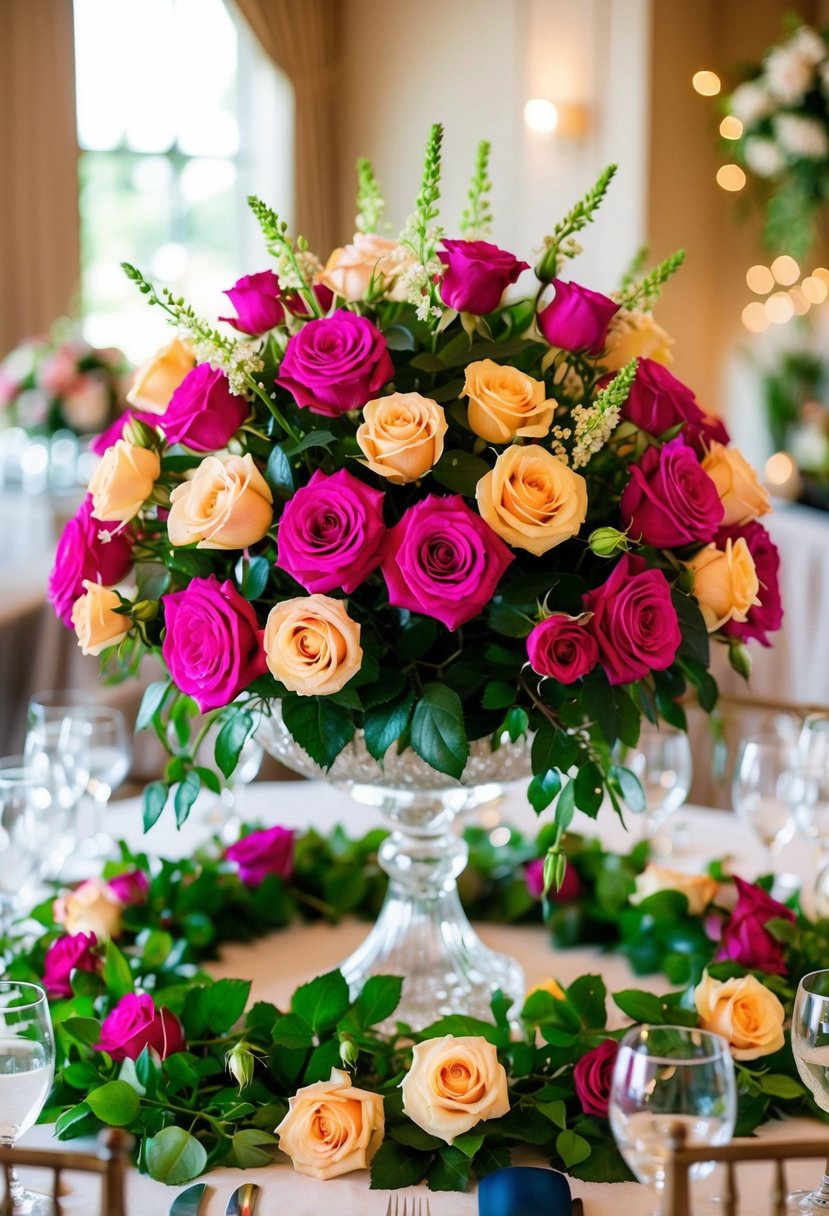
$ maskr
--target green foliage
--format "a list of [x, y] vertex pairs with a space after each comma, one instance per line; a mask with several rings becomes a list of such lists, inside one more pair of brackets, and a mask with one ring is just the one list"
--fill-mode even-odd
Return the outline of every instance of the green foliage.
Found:
[[645, 311], [651, 311], [658, 300], [662, 287], [684, 263], [686, 255], [684, 250], [678, 250], [638, 281], [626, 286], [618, 298], [622, 307], [627, 310], [641, 309]]
[[489, 175], [489, 159], [492, 145], [487, 141], [482, 139], [477, 146], [475, 166], [467, 197], [467, 204], [462, 213], [460, 223], [460, 231], [467, 240], [482, 239], [490, 235], [493, 219], [489, 197], [492, 185]]

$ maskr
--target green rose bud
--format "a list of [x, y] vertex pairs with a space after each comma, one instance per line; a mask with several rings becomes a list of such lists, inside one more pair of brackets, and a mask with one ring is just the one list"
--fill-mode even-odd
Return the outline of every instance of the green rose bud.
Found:
[[356, 1063], [359, 1056], [359, 1048], [355, 1042], [349, 1037], [341, 1039], [339, 1052], [341, 1061], [345, 1067], [353, 1067]]
[[155, 619], [158, 613], [159, 606], [157, 601], [144, 599], [135, 603], [132, 607], [130, 614], [135, 621], [149, 622]]
[[225, 1061], [227, 1069], [238, 1086], [240, 1092], [250, 1084], [253, 1079], [255, 1058], [246, 1041], [242, 1039], [238, 1042], [227, 1052]]
[[752, 660], [748, 650], [744, 644], [738, 641], [732, 641], [729, 646], [729, 663], [734, 670], [746, 680], [750, 678], [752, 667]]
[[535, 268], [534, 272], [536, 276], [541, 283], [550, 283], [555, 279], [558, 271], [559, 251], [557, 244], [550, 244], [545, 250]]
[[132, 418], [124, 427], [123, 438], [132, 445], [158, 451], [161, 446], [160, 438], [156, 430], [145, 423], [136, 418]]
[[626, 533], [612, 527], [608, 526], [595, 529], [591, 533], [588, 539], [589, 547], [594, 554], [603, 558], [609, 558], [619, 551], [624, 551], [630, 548]]

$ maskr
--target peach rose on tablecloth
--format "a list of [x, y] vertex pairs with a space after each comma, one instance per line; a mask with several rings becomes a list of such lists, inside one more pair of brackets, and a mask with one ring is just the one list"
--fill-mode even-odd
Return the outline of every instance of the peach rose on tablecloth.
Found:
[[71, 618], [83, 655], [99, 655], [105, 648], [115, 645], [126, 637], [131, 623], [129, 617], [115, 611], [122, 603], [116, 591], [88, 580], [83, 580], [84, 592], [73, 604]]
[[385, 1123], [382, 1096], [352, 1086], [349, 1073], [333, 1067], [329, 1081], [321, 1081], [302, 1087], [289, 1101], [289, 1111], [274, 1131], [279, 1137], [279, 1149], [290, 1157], [297, 1172], [322, 1180], [327, 1180], [355, 1170], [366, 1168], [383, 1140]]
[[469, 397], [468, 422], [473, 432], [489, 442], [502, 444], [510, 442], [517, 436], [528, 437], [543, 437], [549, 432], [557, 402], [547, 397], [544, 383], [513, 367], [498, 364], [489, 358], [468, 364], [466, 370], [464, 387], [460, 395]]
[[670, 349], [674, 341], [664, 329], [657, 324], [650, 313], [623, 309], [612, 318], [608, 332], [606, 353], [600, 356], [598, 361], [611, 372], [619, 372], [632, 358], [647, 358], [664, 365], [673, 362]]
[[127, 402], [137, 409], [159, 415], [165, 412], [175, 390], [195, 366], [196, 362], [191, 344], [176, 337], [137, 369], [133, 377], [131, 386], [126, 395]]
[[649, 863], [643, 872], [636, 877], [635, 893], [630, 896], [631, 904], [638, 904], [648, 897], [663, 891], [677, 891], [687, 897], [689, 914], [700, 916], [717, 895], [719, 884], [708, 875], [687, 873], [654, 863]]
[[93, 513], [97, 519], [108, 522], [112, 521], [127, 522], [135, 516], [142, 505], [151, 494], [161, 468], [159, 455], [155, 450], [134, 445], [120, 438], [103, 455], [89, 482], [89, 491], [92, 497]]
[[172, 490], [168, 532], [171, 543], [178, 546], [196, 542], [199, 549], [242, 549], [257, 542], [265, 536], [273, 520], [273, 497], [269, 487], [249, 453], [242, 457], [234, 455], [207, 456], [189, 479]]
[[730, 620], [745, 622], [750, 608], [759, 605], [759, 582], [753, 558], [744, 538], [740, 537], [736, 540], [728, 539], [723, 551], [712, 544], [706, 546], [685, 564], [694, 574], [694, 593], [709, 632], [714, 631]]
[[319, 593], [283, 601], [270, 610], [265, 626], [264, 643], [268, 669], [290, 690], [306, 696], [326, 695], [340, 690], [361, 667], [363, 653], [360, 643], [360, 625], [348, 616], [344, 602]]
[[727, 1040], [734, 1058], [740, 1060], [752, 1060], [778, 1051], [785, 1043], [783, 1029], [785, 1010], [779, 999], [753, 975], [718, 982], [705, 972], [695, 991], [694, 998], [702, 1028], [720, 1035]]
[[400, 302], [406, 298], [401, 280], [406, 269], [414, 263], [414, 258], [407, 249], [396, 242], [373, 233], [356, 233], [351, 243], [332, 252], [324, 268], [315, 277], [315, 282], [326, 286], [337, 295], [351, 302], [366, 299], [371, 288], [374, 293], [384, 293], [389, 299]]
[[494, 532], [513, 547], [522, 548], [538, 556], [577, 534], [586, 517], [587, 491], [585, 479], [539, 445], [529, 444], [525, 446], [513, 445], [499, 455], [492, 471], [481, 478], [476, 487], [476, 499], [481, 516]]
[[357, 429], [356, 439], [365, 457], [364, 463], [374, 472], [395, 484], [404, 484], [416, 480], [433, 468], [443, 453], [447, 424], [443, 408], [437, 402], [416, 392], [396, 393], [368, 402], [363, 408], [363, 421]]
[[55, 922], [62, 925], [68, 934], [94, 933], [99, 941], [106, 938], [117, 938], [121, 931], [123, 905], [107, 882], [95, 876], [83, 882], [75, 889], [55, 899], [52, 906], [52, 914]]
[[714, 482], [724, 509], [721, 527], [744, 525], [772, 510], [768, 493], [759, 481], [756, 471], [736, 448], [726, 446], [714, 440], [710, 442], [708, 451], [701, 463], [703, 469]]
[[481, 1121], [505, 1116], [510, 1110], [506, 1073], [498, 1058], [495, 1046], [482, 1038], [474, 1036], [457, 1037], [449, 1035], [415, 1044], [412, 1065], [401, 1085], [404, 1113], [424, 1131], [449, 1143], [475, 1126]]

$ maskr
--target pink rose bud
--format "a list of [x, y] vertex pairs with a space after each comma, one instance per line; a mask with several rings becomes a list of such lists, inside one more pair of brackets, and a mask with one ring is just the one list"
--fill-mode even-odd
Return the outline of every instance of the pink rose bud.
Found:
[[568, 351], [587, 351], [593, 354], [601, 353], [606, 344], [608, 328], [612, 319], [620, 309], [620, 305], [605, 295], [586, 288], [577, 283], [556, 279], [553, 283], [556, 298], [538, 314], [538, 324], [544, 336], [550, 344]]
[[611, 1084], [615, 1062], [618, 1051], [618, 1043], [611, 1039], [606, 1039], [596, 1047], [584, 1054], [574, 1067], [573, 1078], [576, 1095], [584, 1113], [602, 1118], [607, 1118]]
[[544, 619], [535, 626], [526, 641], [527, 653], [532, 668], [538, 675], [550, 677], [564, 684], [572, 684], [593, 670], [598, 661], [598, 646], [585, 618], [575, 618], [562, 613], [556, 613]]
[[236, 312], [236, 317], [220, 317], [219, 320], [227, 322], [240, 332], [256, 336], [263, 334], [281, 324], [285, 318], [278, 277], [271, 269], [266, 271], [241, 277], [233, 287], [225, 292]]
[[444, 250], [438, 252], [438, 257], [446, 268], [440, 283], [440, 297], [446, 306], [460, 312], [481, 315], [494, 311], [498, 306], [507, 286], [514, 283], [529, 265], [491, 243], [480, 240], [471, 241], [443, 239]]
[[251, 833], [229, 847], [226, 852], [225, 857], [237, 865], [240, 879], [247, 886], [258, 886], [271, 873], [288, 880], [292, 872], [294, 848], [294, 832], [277, 825], [270, 829]]
[[219, 369], [212, 369], [208, 363], [198, 365], [189, 372], [175, 390], [164, 414], [155, 419], [170, 444], [180, 443], [196, 452], [213, 452], [223, 449], [248, 416], [251, 408], [246, 398], [232, 393], [226, 375]]
[[119, 901], [125, 906], [137, 905], [146, 902], [149, 891], [149, 881], [147, 876], [142, 870], [133, 870], [108, 879], [108, 885]]
[[136, 1060], [146, 1046], [163, 1060], [173, 1053], [185, 1050], [186, 1044], [182, 1026], [178, 1019], [165, 1006], [157, 1009], [152, 997], [147, 994], [129, 993], [122, 997], [116, 1006], [104, 1020], [99, 1041], [95, 1046], [95, 1050], [107, 1052], [116, 1062], [128, 1059]]

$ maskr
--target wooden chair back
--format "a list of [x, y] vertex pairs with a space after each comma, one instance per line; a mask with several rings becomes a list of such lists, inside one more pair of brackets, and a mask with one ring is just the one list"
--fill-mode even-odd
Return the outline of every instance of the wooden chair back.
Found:
[[54, 1216], [62, 1216], [60, 1197], [61, 1176], [65, 1171], [96, 1174], [101, 1178], [99, 1216], [126, 1216], [125, 1197], [125, 1176], [134, 1141], [130, 1135], [118, 1129], [107, 1129], [99, 1134], [96, 1152], [53, 1151], [18, 1147], [0, 1148], [0, 1169], [5, 1185], [0, 1216], [15, 1216], [26, 1211], [25, 1207], [15, 1204], [13, 1196], [12, 1173], [18, 1167], [52, 1170], [52, 1194], [54, 1201]]

